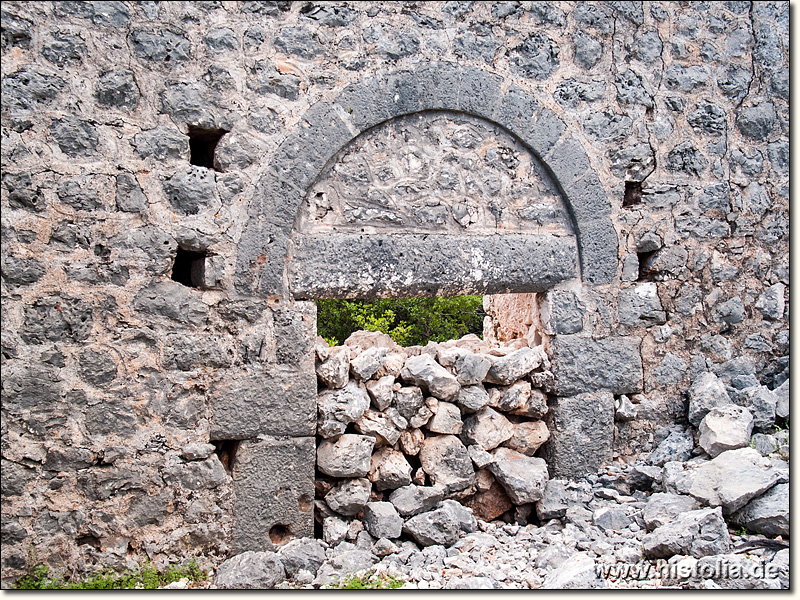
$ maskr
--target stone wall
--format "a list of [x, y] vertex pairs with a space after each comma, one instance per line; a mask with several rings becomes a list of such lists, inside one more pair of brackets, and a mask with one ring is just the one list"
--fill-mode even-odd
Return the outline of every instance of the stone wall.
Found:
[[[315, 400], [313, 297], [531, 292], [529, 343], [545, 345], [554, 375], [551, 431], [554, 448], [600, 443], [567, 426], [584, 406], [621, 408], [630, 420], [602, 421], [604, 456], [629, 458], [653, 447], [685, 413], [684, 391], [702, 373], [713, 370], [732, 393], [760, 382], [773, 389], [787, 377], [788, 343], [788, 4], [776, 2], [439, 3], [249, 2], [3, 2], [2, 11], [2, 577], [5, 582], [39, 561], [81, 569], [151, 557], [157, 562], [192, 553], [224, 554], [310, 534], [313, 529]], [[556, 450], [551, 465], [565, 473], [578, 467]], [[512, 331], [498, 312], [489, 332]]]

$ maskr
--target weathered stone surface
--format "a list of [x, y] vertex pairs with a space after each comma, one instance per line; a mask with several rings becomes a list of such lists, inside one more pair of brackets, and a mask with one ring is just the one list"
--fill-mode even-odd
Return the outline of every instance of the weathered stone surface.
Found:
[[273, 369], [269, 372], [258, 370], [248, 373], [234, 374], [212, 386], [209, 391], [212, 411], [211, 422], [211, 439], [246, 439], [262, 433], [273, 435], [313, 435], [315, 431], [316, 388], [313, 374], [301, 372], [285, 367]]
[[369, 397], [362, 387], [355, 381], [350, 381], [344, 388], [337, 390], [327, 390], [321, 393], [317, 399], [318, 421], [317, 432], [324, 437], [329, 438], [344, 433], [347, 425], [360, 419], [367, 411], [370, 405]]
[[[520, 406], [510, 411], [512, 415], [524, 416], [534, 419], [540, 419], [544, 417], [549, 410], [547, 403], [547, 396], [540, 389], [532, 389], [530, 395], [528, 395]], [[545, 375], [552, 375], [548, 373]]]
[[109, 72], [100, 77], [96, 90], [95, 95], [99, 104], [107, 106], [129, 109], [133, 109], [138, 105], [140, 94], [134, 75], [129, 71], [120, 70]]
[[783, 318], [785, 307], [785, 287], [783, 283], [776, 283], [763, 291], [756, 302], [755, 306], [767, 320], [776, 321]]
[[780, 418], [788, 418], [790, 406], [789, 379], [787, 378], [779, 387], [774, 390], [774, 394], [777, 396], [776, 411], [776, 416]]
[[473, 385], [462, 387], [459, 391], [455, 400], [458, 405], [468, 412], [475, 412], [487, 405], [490, 401], [490, 397], [482, 385]]
[[461, 433], [463, 425], [461, 418], [461, 412], [457, 406], [448, 402], [439, 402], [437, 411], [427, 424], [427, 429], [434, 433], [451, 434], [457, 435]]
[[702, 420], [699, 427], [699, 444], [707, 454], [713, 458], [725, 451], [744, 447], [748, 445], [753, 428], [753, 416], [747, 409], [733, 405], [717, 407], [711, 409]]
[[611, 531], [618, 532], [624, 529], [631, 524], [631, 520], [622, 507], [602, 507], [594, 511], [592, 518], [593, 524], [605, 532]]
[[287, 576], [291, 577], [300, 570], [305, 570], [315, 575], [323, 563], [326, 559], [325, 550], [317, 540], [306, 538], [291, 540], [278, 548], [277, 553], [285, 569]]
[[394, 505], [400, 515], [404, 516], [411, 516], [428, 511], [436, 507], [443, 498], [444, 494], [444, 488], [436, 486], [432, 487], [428, 487], [413, 485], [409, 485], [398, 488], [391, 493], [388, 500]]
[[218, 198], [214, 172], [205, 168], [191, 165], [182, 169], [164, 182], [164, 193], [171, 206], [177, 211], [190, 215], [196, 214], [214, 205]]
[[273, 552], [247, 551], [223, 562], [216, 570], [215, 585], [222, 589], [272, 589], [285, 578], [285, 570], [279, 555]]
[[446, 400], [456, 395], [460, 389], [460, 385], [454, 376], [436, 362], [430, 355], [424, 354], [418, 356], [414, 356], [407, 359], [404, 367], [401, 372], [401, 378], [420, 387], [439, 399]]
[[647, 528], [651, 530], [663, 526], [680, 518], [683, 514], [699, 508], [698, 502], [693, 498], [689, 496], [667, 493], [658, 492], [651, 495], [648, 500], [642, 512], [642, 517]]
[[317, 467], [321, 472], [334, 477], [366, 477], [370, 471], [370, 461], [375, 440], [373, 437], [351, 434], [344, 434], [334, 440], [322, 440], [317, 449]]
[[694, 442], [691, 431], [686, 431], [678, 429], [669, 433], [650, 454], [647, 459], [648, 464], [656, 466], [662, 466], [666, 463], [672, 461], [685, 461], [690, 458], [694, 447]]
[[184, 36], [168, 30], [157, 32], [141, 30], [136, 30], [130, 35], [134, 51], [139, 57], [152, 62], [179, 61], [188, 60], [191, 56], [191, 44]]
[[597, 392], [568, 397], [559, 397], [552, 406], [546, 422], [551, 435], [544, 447], [544, 455], [554, 478], [578, 479], [597, 472], [601, 466], [611, 461], [614, 420], [614, 398], [610, 392]]
[[621, 291], [618, 298], [620, 323], [632, 326], [646, 327], [666, 323], [666, 315], [657, 292], [656, 283], [644, 283], [632, 288], [627, 288]]
[[473, 444], [488, 452], [512, 437], [514, 431], [511, 423], [500, 413], [489, 407], [484, 407], [476, 413], [466, 418], [463, 425], [462, 439], [468, 444]]
[[476, 516], [483, 521], [491, 521], [497, 518], [514, 506], [502, 486], [492, 476], [490, 485], [486, 491], [479, 491], [465, 501], [465, 506], [471, 508]]
[[547, 465], [543, 459], [534, 457], [529, 457], [513, 450], [501, 447], [492, 452], [494, 461], [489, 465], [489, 469], [506, 491], [510, 499], [516, 504], [521, 504], [538, 501], [543, 497], [545, 486], [549, 478]]
[[599, 390], [605, 390], [617, 394], [630, 394], [642, 391], [642, 363], [639, 351], [640, 339], [633, 337], [610, 337], [600, 340], [594, 340], [577, 336], [558, 336], [552, 344], [552, 370], [555, 376], [558, 395], [566, 396]]
[[731, 552], [731, 541], [720, 507], [685, 512], [679, 519], [657, 528], [643, 539], [643, 549], [646, 557], [655, 558], [666, 558], [678, 554], [696, 557], [711, 556]]
[[369, 500], [372, 487], [371, 482], [367, 479], [362, 478], [360, 479], [351, 479], [338, 484], [325, 495], [325, 501], [332, 510], [342, 515], [351, 516], [358, 514]]
[[330, 349], [328, 358], [324, 361], [317, 365], [316, 370], [317, 376], [321, 382], [329, 388], [333, 389], [337, 389], [345, 387], [349, 381], [350, 358], [350, 349], [346, 346], [335, 347]]
[[460, 525], [457, 515], [449, 509], [443, 507], [435, 510], [419, 514], [408, 519], [403, 526], [403, 532], [409, 535], [422, 546], [441, 545], [448, 547], [455, 543], [459, 538]]
[[[232, 543], [233, 551], [260, 550], [273, 547], [269, 534], [274, 525], [287, 530], [291, 537], [313, 537], [314, 464], [315, 442], [314, 437], [290, 438], [261, 437], [242, 441], [236, 453], [236, 459], [233, 464], [232, 477], [236, 484], [233, 512], [234, 516]], [[271, 473], [271, 477], [264, 477], [263, 473]]]
[[542, 497], [536, 505], [537, 516], [543, 521], [564, 517], [570, 507], [579, 506], [592, 499], [590, 488], [585, 482], [576, 482], [560, 479], [549, 479], [546, 483]]
[[588, 553], [579, 552], [567, 559], [546, 576], [542, 584], [542, 589], [597, 589], [606, 587], [606, 582], [597, 575], [596, 562]]
[[141, 158], [151, 158], [158, 161], [169, 159], [180, 159], [188, 156], [189, 148], [189, 138], [172, 127], [161, 126], [153, 129], [140, 132], [133, 138], [137, 152]]
[[790, 508], [789, 483], [779, 483], [765, 493], [755, 498], [732, 516], [731, 521], [736, 524], [746, 527], [749, 531], [769, 536], [788, 536], [790, 532], [789, 512]]
[[743, 507], [747, 502], [765, 492], [781, 480], [781, 474], [769, 461], [752, 448], [741, 448], [723, 452], [711, 461], [697, 465], [686, 464], [686, 470], [678, 470], [668, 478], [665, 466], [664, 483], [666, 490], [690, 495], [707, 506], [721, 506], [727, 515]]
[[471, 509], [456, 501], [451, 499], [444, 499], [441, 504], [441, 508], [451, 512], [458, 522], [460, 530], [466, 533], [471, 533], [476, 531], [478, 527], [475, 517]]
[[[357, 432], [365, 435], [369, 435], [376, 438], [376, 444], [393, 446], [400, 439], [401, 433], [407, 423], [399, 414], [394, 414], [394, 419], [389, 416], [389, 413], [385, 414], [371, 410], [367, 410], [362, 417], [355, 422], [355, 428]], [[392, 408], [390, 411], [396, 413]]]
[[[324, 236], [299, 236], [295, 249], [295, 258], [290, 268], [290, 286], [297, 297], [314, 298], [323, 293], [328, 297], [376, 296], [394, 292], [391, 282], [405, 281], [407, 272], [414, 272], [415, 278], [402, 286], [404, 293], [412, 296], [425, 293], [429, 289], [438, 289], [442, 294], [487, 293], [504, 293], [511, 289], [527, 292], [543, 291], [558, 282], [575, 277], [577, 262], [574, 238], [512, 234], [500, 236], [372, 235], [329, 234]], [[369, 279], [338, 277], [345, 267], [348, 273], [372, 273]], [[473, 258], [477, 248], [482, 257], [480, 269], [473, 268]], [[473, 273], [474, 279], [464, 280], [462, 273]]]
[[766, 432], [771, 431], [774, 425], [778, 400], [778, 396], [766, 387], [760, 385], [758, 386], [753, 386], [742, 389], [740, 397], [738, 401], [752, 414], [754, 422], [754, 428], [758, 431]]
[[402, 432], [399, 439], [400, 445], [404, 453], [411, 456], [416, 456], [419, 452], [421, 445], [425, 438], [424, 433], [419, 429], [407, 429]]
[[148, 205], [148, 201], [135, 177], [128, 173], [124, 173], [117, 176], [116, 181], [116, 204], [118, 209], [127, 212], [140, 212], [146, 209]]
[[368, 502], [364, 509], [364, 524], [368, 532], [376, 538], [383, 538], [392, 539], [400, 537], [403, 527], [403, 520], [391, 502]]
[[697, 427], [705, 416], [712, 408], [733, 404], [723, 384], [715, 374], [707, 371], [695, 380], [689, 390], [689, 396], [690, 400], [688, 418], [691, 424]]
[[393, 397], [393, 386], [396, 379], [392, 376], [387, 375], [382, 377], [376, 381], [369, 381], [366, 385], [367, 390], [372, 400], [372, 404], [377, 410], [382, 411], [388, 409], [391, 404]]
[[615, 421], [630, 421], [636, 419], [638, 411], [627, 395], [621, 395], [615, 403]]
[[369, 474], [369, 479], [375, 486], [378, 491], [397, 488], [409, 485], [411, 481], [412, 468], [407, 461], [402, 453], [387, 447], [380, 447], [372, 457]]
[[490, 392], [490, 399], [489, 406], [504, 412], [510, 412], [519, 409], [527, 404], [531, 394], [531, 386], [529, 381], [518, 381], [511, 386], [505, 387], [492, 388]]
[[484, 356], [481, 356], [463, 348], [455, 347], [450, 348], [439, 348], [437, 351], [437, 360], [443, 366], [450, 369], [455, 376], [458, 382], [463, 386], [470, 386], [479, 384], [483, 382], [491, 365], [490, 360]]
[[383, 365], [386, 359], [388, 352], [386, 348], [373, 347], [365, 350], [350, 360], [350, 369], [353, 374], [358, 380], [365, 381], [371, 378]]
[[549, 439], [549, 431], [546, 425], [543, 421], [530, 421], [513, 424], [513, 434], [504, 444], [505, 446], [527, 456], [534, 456], [535, 452]]
[[69, 116], [53, 122], [50, 128], [50, 135], [64, 154], [72, 158], [88, 158], [96, 153], [99, 143], [99, 138], [95, 126], [90, 122]]
[[474, 485], [475, 481], [474, 470], [466, 448], [457, 437], [450, 435], [444, 435], [436, 437], [428, 438], [422, 443], [419, 454], [419, 458], [423, 469], [429, 476], [433, 484], [446, 488], [448, 494]]
[[346, 539], [349, 529], [349, 525], [347, 521], [334, 516], [329, 516], [324, 518], [323, 523], [323, 539], [326, 544], [333, 546], [337, 545]]
[[548, 360], [541, 346], [536, 348], [522, 348], [502, 357], [490, 357], [492, 365], [486, 376], [485, 381], [492, 383], [503, 385], [509, 385], [522, 378]]

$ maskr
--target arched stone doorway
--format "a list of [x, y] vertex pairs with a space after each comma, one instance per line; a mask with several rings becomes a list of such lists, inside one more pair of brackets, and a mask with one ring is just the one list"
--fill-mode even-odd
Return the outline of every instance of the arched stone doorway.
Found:
[[[212, 407], [217, 437], [243, 440], [234, 472], [234, 546], [236, 550], [261, 549], [272, 539], [312, 534], [316, 379], [314, 375], [313, 336], [301, 324], [314, 316], [313, 304], [301, 300], [328, 297], [405, 296], [468, 293], [540, 292], [569, 279], [596, 286], [610, 283], [618, 269], [618, 239], [610, 218], [610, 204], [583, 148], [557, 116], [539, 104], [529, 93], [487, 71], [435, 62], [410, 70], [368, 79], [348, 87], [332, 102], [322, 101], [311, 107], [276, 153], [268, 174], [262, 178], [250, 207], [248, 224], [240, 241], [235, 285], [241, 294], [272, 297], [277, 306], [286, 305], [284, 334], [301, 338], [287, 356], [287, 364], [263, 373], [264, 394], [276, 397], [274, 402], [230, 400]], [[494, 227], [457, 227], [441, 232], [401, 223], [382, 228], [355, 220], [330, 223], [315, 217], [314, 199], [335, 174], [337, 162], [350, 151], [368, 151], [368, 142], [396, 123], [415, 115], [424, 120], [467, 121], [517, 145], [528, 158], [530, 179], [551, 195], [555, 219], [511, 226], [495, 218]], [[453, 205], [443, 205], [453, 218]]]

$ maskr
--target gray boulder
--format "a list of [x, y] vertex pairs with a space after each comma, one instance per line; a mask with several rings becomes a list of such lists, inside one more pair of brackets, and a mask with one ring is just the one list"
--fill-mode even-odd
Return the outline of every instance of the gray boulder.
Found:
[[370, 381], [366, 383], [367, 391], [372, 399], [372, 404], [377, 410], [382, 411], [388, 409], [391, 404], [393, 397], [393, 387], [395, 380], [394, 376], [387, 375], [375, 381]]
[[478, 529], [477, 521], [471, 509], [454, 500], [448, 499], [442, 501], [441, 508], [450, 511], [458, 523], [460, 530], [466, 533], [473, 533]]
[[284, 580], [285, 576], [285, 570], [279, 555], [273, 552], [263, 552], [247, 551], [223, 562], [217, 569], [215, 580], [216, 586], [223, 589], [271, 589]]
[[490, 401], [489, 395], [481, 385], [469, 385], [461, 388], [458, 393], [455, 402], [467, 412], [475, 412], [487, 405]]
[[277, 552], [288, 576], [292, 576], [295, 573], [301, 570], [305, 570], [315, 575], [326, 559], [325, 551], [318, 540], [307, 538], [293, 539], [279, 548]]
[[733, 403], [727, 392], [723, 383], [714, 373], [706, 372], [699, 376], [693, 383], [689, 389], [689, 395], [690, 401], [688, 419], [691, 424], [697, 427], [705, 416], [712, 408], [726, 406]]
[[323, 519], [323, 541], [330, 546], [335, 546], [344, 541], [348, 535], [350, 526], [348, 521], [347, 521], [335, 516], [328, 516]]
[[432, 487], [411, 485], [395, 489], [389, 496], [389, 500], [395, 507], [402, 516], [412, 516], [427, 511], [431, 510], [444, 498], [444, 488], [436, 486]]
[[542, 589], [596, 589], [608, 587], [606, 581], [597, 575], [596, 562], [587, 552], [580, 552], [567, 559], [546, 576], [542, 584]]
[[506, 417], [489, 407], [485, 407], [465, 419], [462, 432], [462, 439], [468, 444], [474, 444], [487, 451], [492, 450], [507, 440], [511, 438], [514, 432], [512, 425]]
[[419, 427], [427, 423], [433, 413], [426, 404], [421, 388], [414, 386], [400, 388], [394, 392], [393, 404], [402, 417], [406, 419], [409, 423], [415, 423], [411, 427]]
[[344, 388], [324, 391], [319, 395], [317, 400], [318, 422], [317, 433], [325, 438], [329, 438], [344, 433], [348, 424], [361, 418], [370, 407], [370, 400], [365, 390], [356, 381], [350, 381]]
[[765, 493], [752, 500], [732, 517], [731, 522], [745, 527], [750, 531], [772, 537], [777, 536], [789, 536], [790, 532], [789, 525], [789, 515], [790, 503], [788, 483], [782, 483], [775, 486]]
[[406, 420], [395, 411], [393, 420], [390, 415], [371, 410], [367, 410], [362, 417], [355, 422], [355, 428], [357, 432], [365, 435], [369, 435], [377, 438], [379, 444], [387, 444], [392, 446], [397, 443], [401, 435], [402, 430], [407, 424]]
[[351, 516], [358, 514], [369, 500], [372, 487], [371, 482], [367, 479], [362, 478], [346, 480], [338, 484], [325, 495], [325, 501], [332, 510], [342, 515]]
[[754, 448], [762, 454], [762, 456], [768, 456], [778, 451], [778, 445], [777, 441], [773, 435], [760, 433], [755, 433], [752, 437], [749, 445]]
[[[725, 451], [711, 461], [698, 464], [686, 463], [680, 466], [669, 462], [664, 469], [664, 484], [667, 491], [691, 495], [703, 504], [714, 507], [721, 506], [726, 514], [730, 514], [740, 509], [752, 499], [762, 494], [781, 480], [782, 475], [767, 458], [761, 456], [757, 450], [749, 447]], [[677, 465], [676, 469], [667, 469], [671, 465]]]
[[367, 476], [370, 470], [370, 461], [375, 439], [371, 437], [352, 434], [345, 434], [334, 440], [328, 439], [322, 441], [317, 448], [317, 468], [326, 475], [344, 478], [357, 478]]
[[689, 496], [667, 493], [654, 493], [649, 498], [642, 512], [642, 517], [645, 523], [646, 527], [650, 530], [663, 526], [671, 522], [684, 513], [700, 508], [699, 503], [693, 498]]
[[328, 561], [322, 565], [313, 583], [316, 586], [322, 586], [330, 584], [350, 574], [370, 569], [379, 560], [369, 551], [358, 549], [347, 549], [347, 550], [337, 553]]
[[479, 590], [502, 589], [502, 585], [497, 581], [489, 577], [467, 577], [463, 578], [453, 577], [447, 581], [443, 589], [470, 590], [474, 589]]
[[448, 508], [441, 507], [435, 510], [419, 514], [408, 519], [403, 526], [403, 532], [411, 536], [416, 542], [422, 546], [440, 545], [448, 547], [455, 543], [459, 539], [460, 523], [456, 514]]
[[510, 449], [501, 447], [492, 452], [494, 460], [489, 466], [491, 472], [503, 487], [511, 500], [516, 504], [522, 504], [539, 501], [543, 497], [546, 484], [549, 478], [547, 465], [543, 459], [535, 457], [529, 457]]
[[475, 482], [475, 475], [471, 460], [465, 446], [457, 437], [450, 435], [442, 435], [436, 437], [428, 438], [423, 442], [419, 453], [419, 457], [422, 468], [428, 475], [433, 484], [443, 486], [448, 494], [474, 486]]
[[712, 408], [701, 421], [699, 429], [699, 444], [707, 454], [713, 458], [725, 451], [744, 447], [748, 445], [753, 428], [753, 417], [747, 409], [733, 405]]
[[462, 432], [463, 424], [459, 408], [454, 404], [442, 401], [438, 403], [438, 407], [437, 411], [427, 424], [427, 429], [435, 433], [452, 434], [457, 435]]
[[686, 461], [691, 457], [694, 443], [691, 431], [678, 430], [674, 430], [651, 452], [646, 461], [648, 464], [660, 467], [671, 461]]
[[350, 364], [350, 369], [356, 379], [362, 381], [366, 381], [376, 374], [386, 361], [389, 349], [381, 347], [373, 347], [365, 350], [351, 359]]
[[437, 358], [439, 363], [443, 366], [451, 370], [460, 384], [466, 386], [480, 384], [485, 378], [491, 365], [490, 360], [483, 356], [478, 355], [466, 349], [457, 347], [450, 348], [439, 348], [437, 352]]
[[594, 525], [604, 531], [613, 531], [618, 532], [630, 525], [632, 521], [623, 508], [619, 507], [611, 507], [605, 506], [594, 511], [592, 518]]
[[350, 358], [350, 349], [346, 346], [329, 348], [328, 359], [317, 365], [316, 371], [318, 379], [327, 387], [333, 389], [337, 389], [345, 387], [349, 380]]
[[731, 542], [727, 527], [722, 515], [722, 509], [718, 507], [692, 511], [682, 514], [681, 518], [659, 527], [644, 537], [643, 542], [644, 556], [651, 558], [668, 558], [674, 555], [688, 555], [696, 558], [731, 552]]
[[401, 373], [403, 379], [423, 388], [431, 395], [442, 400], [447, 400], [454, 397], [458, 392], [461, 386], [454, 376], [427, 354], [422, 354], [407, 359]]
[[788, 418], [789, 416], [790, 401], [789, 388], [789, 379], [786, 379], [780, 386], [772, 392], [777, 396], [776, 412], [776, 416], [780, 418]]
[[540, 346], [535, 348], [522, 348], [502, 357], [490, 357], [492, 364], [485, 378], [486, 382], [504, 385], [509, 385], [524, 377], [547, 361], [547, 357], [542, 347]]
[[368, 502], [364, 509], [364, 524], [368, 532], [376, 538], [382, 538], [393, 539], [398, 538], [401, 534], [403, 526], [403, 520], [391, 502]]
[[369, 479], [375, 486], [378, 491], [390, 489], [395, 489], [409, 485], [412, 480], [411, 478], [412, 468], [405, 458], [404, 454], [389, 447], [382, 447], [376, 451], [372, 457], [369, 475]]
[[779, 320], [783, 317], [785, 309], [785, 285], [782, 283], [777, 283], [765, 289], [756, 302], [755, 306], [762, 314], [764, 318], [771, 321], [775, 321]]
[[771, 431], [774, 425], [776, 414], [776, 409], [779, 396], [762, 384], [745, 388], [741, 392], [739, 398], [739, 403], [746, 407], [753, 416], [754, 422], [754, 428], [758, 431], [764, 432]]
[[587, 482], [576, 482], [560, 479], [549, 479], [546, 484], [543, 495], [536, 505], [537, 515], [541, 521], [564, 517], [569, 507], [581, 505], [592, 500], [591, 487]]

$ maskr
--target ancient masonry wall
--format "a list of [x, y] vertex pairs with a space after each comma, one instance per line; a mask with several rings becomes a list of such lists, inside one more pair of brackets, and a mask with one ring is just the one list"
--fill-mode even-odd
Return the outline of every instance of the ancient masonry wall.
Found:
[[[540, 451], [560, 474], [578, 476], [585, 447], [629, 460], [664, 437], [685, 411], [683, 391], [704, 371], [715, 371], [732, 391], [762, 384], [773, 389], [788, 376], [788, 167], [788, 2], [479, 2], [245, 2], [2, 2], [2, 574], [5, 581], [41, 561], [80, 569], [149, 558], [159, 562], [194, 553], [220, 556], [313, 533], [317, 383], [314, 298], [444, 293], [531, 294], [489, 297], [488, 338], [519, 337], [545, 349], [552, 367], [550, 440]], [[617, 405], [612, 438], [569, 426], [593, 410], [608, 424]]]

